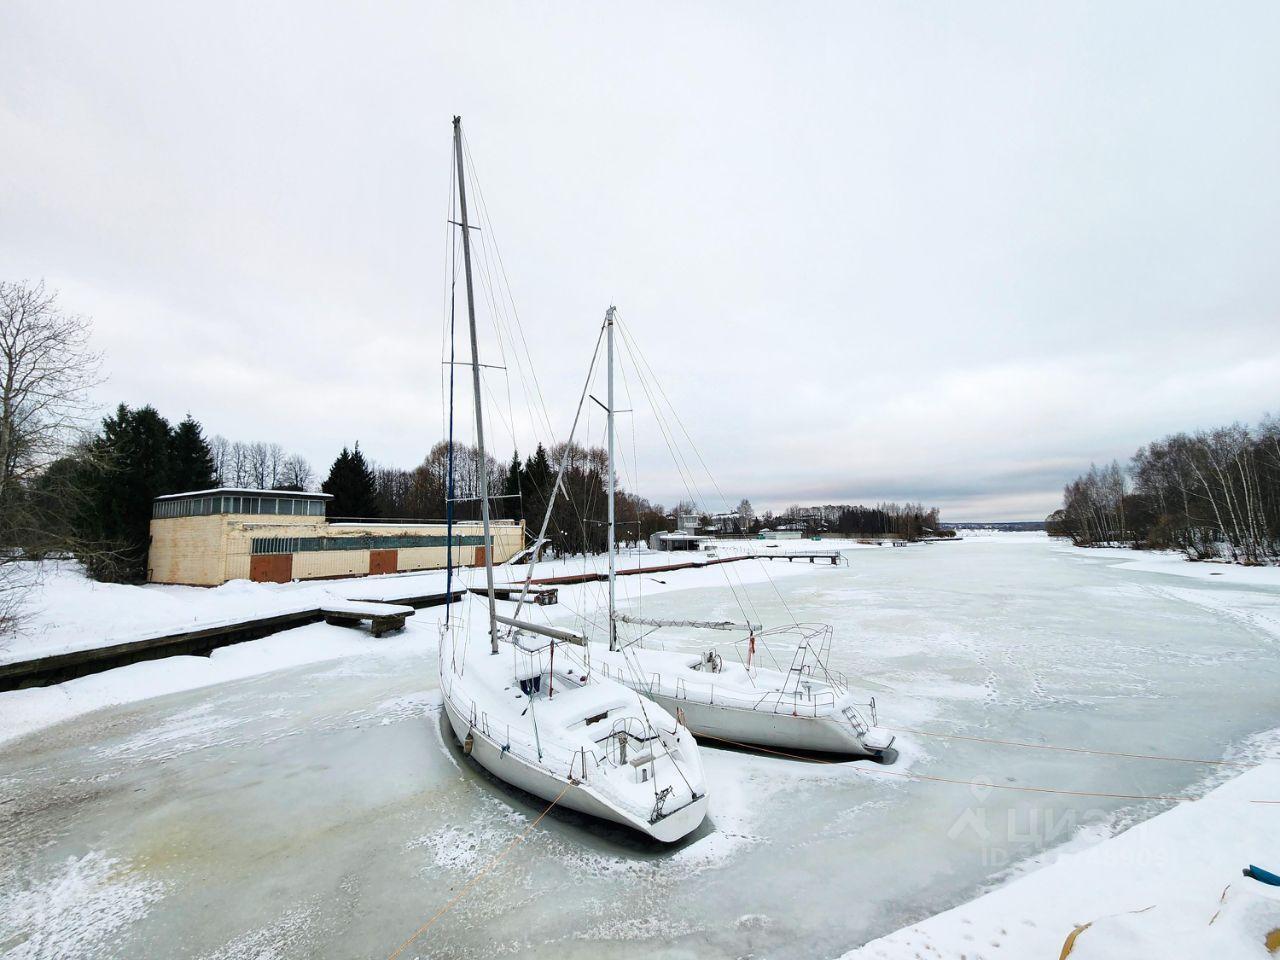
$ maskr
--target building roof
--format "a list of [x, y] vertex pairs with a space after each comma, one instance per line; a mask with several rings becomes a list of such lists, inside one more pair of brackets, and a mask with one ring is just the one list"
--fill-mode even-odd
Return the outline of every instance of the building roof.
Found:
[[205, 490], [185, 492], [159, 496], [153, 500], [167, 500], [218, 495], [287, 497], [313, 499], [333, 499], [333, 494], [284, 490], [269, 490], [245, 488], [233, 488], [222, 487]]
[[661, 539], [683, 539], [687, 540], [694, 539], [698, 540], [703, 539], [712, 539], [704, 535], [694, 534], [682, 531], [661, 532], [659, 535]]

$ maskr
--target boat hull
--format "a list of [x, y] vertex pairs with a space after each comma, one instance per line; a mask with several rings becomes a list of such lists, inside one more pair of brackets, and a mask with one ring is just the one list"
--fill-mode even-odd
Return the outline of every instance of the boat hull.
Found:
[[471, 757], [495, 777], [541, 799], [585, 814], [628, 827], [662, 842], [670, 843], [682, 839], [698, 827], [706, 816], [708, 800], [705, 794], [666, 816], [652, 823], [634, 816], [595, 793], [587, 782], [574, 782], [519, 758], [472, 727], [467, 719], [457, 712], [446, 695], [444, 699], [445, 711], [458, 742], [464, 744], [469, 734], [472, 738]]
[[721, 740], [737, 744], [777, 749], [862, 756], [889, 762], [897, 758], [892, 746], [880, 747], [869, 746], [847, 722], [840, 722], [834, 717], [810, 717], [721, 706], [641, 691], [673, 715], [682, 715], [685, 723], [694, 736], [714, 741]]

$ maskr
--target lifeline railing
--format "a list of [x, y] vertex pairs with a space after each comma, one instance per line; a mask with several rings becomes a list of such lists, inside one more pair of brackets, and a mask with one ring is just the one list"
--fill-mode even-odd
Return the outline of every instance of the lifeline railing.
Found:
[[[509, 723], [492, 721], [487, 712], [479, 710], [476, 702], [458, 692], [451, 678], [447, 684], [442, 685], [442, 693], [452, 704], [460, 715], [466, 717], [471, 728], [499, 746], [502, 750], [528, 762], [553, 769], [558, 767], [567, 771], [569, 776], [574, 776], [575, 763], [578, 769], [583, 769], [581, 780], [587, 779], [585, 757], [594, 760], [594, 767], [599, 767], [603, 761], [593, 750], [587, 751], [585, 747], [571, 751], [564, 748], [548, 744], [541, 745], [513, 733]], [[579, 763], [579, 757], [584, 754], [585, 758]]]

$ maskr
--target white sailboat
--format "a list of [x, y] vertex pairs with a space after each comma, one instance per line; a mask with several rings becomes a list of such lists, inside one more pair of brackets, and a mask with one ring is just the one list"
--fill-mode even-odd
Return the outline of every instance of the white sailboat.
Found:
[[[439, 653], [439, 670], [444, 709], [464, 752], [496, 777], [546, 801], [631, 828], [664, 842], [678, 841], [699, 826], [705, 817], [708, 802], [697, 742], [673, 716], [616, 681], [592, 671], [586, 639], [579, 634], [498, 615], [495, 599], [487, 470], [479, 471], [487, 597], [482, 600], [466, 594], [457, 617], [446, 613]], [[454, 117], [454, 145], [470, 337], [476, 437], [480, 464], [485, 463], [484, 431], [460, 117]], [[452, 425], [450, 429], [450, 499], [452, 495]]]
[[[874, 697], [861, 704], [845, 677], [827, 667], [832, 631], [829, 625], [795, 624], [763, 631], [759, 625], [718, 622], [657, 620], [620, 614], [616, 605], [616, 547], [614, 535], [614, 310], [611, 306], [605, 320], [608, 360], [607, 400], [609, 531], [608, 647], [594, 653], [602, 671], [676, 715], [698, 737], [735, 745], [861, 756], [891, 764], [898, 758], [893, 736], [878, 728]], [[673, 652], [648, 646], [649, 635], [624, 643], [618, 637], [619, 623], [653, 628], [736, 631], [746, 635], [722, 649], [686, 640], [681, 647], [695, 646], [695, 652]], [[764, 654], [774, 657], [774, 647], [789, 647], [790, 663], [785, 669], [775, 657], [775, 669], [760, 664]]]

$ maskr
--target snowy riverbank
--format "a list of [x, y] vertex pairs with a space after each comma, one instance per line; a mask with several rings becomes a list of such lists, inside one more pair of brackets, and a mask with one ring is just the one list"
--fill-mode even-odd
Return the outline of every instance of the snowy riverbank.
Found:
[[1098, 557], [1118, 560], [1121, 568], [1133, 572], [1156, 573], [1198, 579], [1221, 578], [1220, 582], [1248, 586], [1280, 588], [1280, 566], [1249, 566], [1218, 560], [1192, 561], [1179, 551], [1140, 550], [1121, 547], [1077, 547], [1064, 540], [1054, 542], [1059, 551], [1081, 557]]
[[[908, 548], [850, 551], [847, 565], [751, 561], [621, 578], [618, 589], [652, 616], [832, 623], [832, 664], [877, 698], [882, 722], [910, 731], [908, 761], [891, 772], [705, 749], [712, 808], [705, 833], [677, 851], [653, 851], [572, 818], [549, 817], [437, 925], [425, 953], [480, 960], [486, 957], [766, 956], [780, 960], [843, 956], [889, 960], [1056, 957], [1074, 925], [1091, 921], [1072, 960], [1125, 927], [1131, 957], [1160, 955], [1149, 913], [1106, 919], [1109, 913], [1161, 903], [1198, 924], [1201, 906], [1233, 885], [1209, 936], [1258, 918], [1238, 869], [1251, 859], [1275, 867], [1262, 844], [1278, 833], [1265, 808], [1240, 811], [1212, 791], [1240, 769], [1021, 748], [978, 738], [1212, 760], [1280, 762], [1275, 695], [1280, 686], [1280, 591], [1267, 586], [1128, 569], [1160, 557], [1072, 549], [1035, 534], [1001, 534]], [[435, 665], [437, 607], [410, 617], [405, 633], [375, 641], [366, 631], [316, 624], [213, 652], [134, 665], [51, 687], [0, 694], [0, 732], [40, 731], [0, 745], [0, 939], [40, 956], [56, 943], [77, 956], [347, 956], [384, 956], [528, 825], [539, 811], [471, 770], [440, 725]], [[236, 584], [220, 589], [84, 588], [60, 605], [55, 581], [45, 621], [68, 642], [114, 616], [121, 631], [203, 605], [300, 601], [307, 590], [375, 599], [443, 589], [439, 573], [279, 586]], [[561, 587], [559, 604], [526, 612], [598, 636], [603, 583]], [[1168, 810], [1177, 832], [1134, 848], [1134, 838], [1164, 827]], [[48, 892], [74, 888], [78, 897], [46, 910]], [[82, 907], [134, 897], [134, 912]], [[1182, 856], [1202, 833], [1211, 851]], [[1170, 573], [1205, 567], [1165, 558]], [[1228, 941], [1217, 954], [1248, 957]], [[583, 572], [581, 557], [556, 572]]]
[[[312, 609], [335, 600], [381, 600], [446, 591], [445, 571], [281, 584], [234, 581], [215, 588], [97, 583], [87, 578], [77, 563], [47, 563], [28, 601], [23, 629], [0, 648], [0, 663], [87, 649], [147, 637]], [[426, 652], [422, 632], [372, 640], [365, 631], [316, 624], [216, 650], [209, 657], [183, 656], [139, 663], [52, 686], [0, 693], [0, 743], [91, 711], [331, 659], [364, 656], [414, 656]], [[667, 571], [655, 576], [620, 578], [619, 597], [623, 601], [686, 589], [725, 587], [728, 566], [735, 586], [802, 574], [813, 569], [807, 564], [744, 561], [728, 565]], [[536, 577], [606, 570], [605, 558], [578, 556], [538, 564]], [[619, 570], [703, 558], [702, 554], [681, 556], [644, 550], [622, 555]], [[559, 587], [562, 604], [577, 609], [590, 605], [602, 588], [599, 583]], [[468, 569], [455, 572], [455, 586], [483, 584], [483, 571]], [[528, 568], [524, 565], [499, 568], [498, 582], [521, 582]], [[436, 622], [444, 608], [429, 608], [417, 612], [414, 624]], [[536, 608], [539, 616], [555, 608]]]
[[[310, 609], [334, 599], [387, 599], [446, 591], [445, 570], [318, 581], [297, 581], [285, 584], [234, 581], [212, 588], [161, 585], [127, 585], [95, 582], [84, 575], [79, 563], [50, 561], [31, 573], [33, 586], [22, 608], [23, 621], [17, 634], [0, 641], [0, 663], [47, 656], [199, 628], [218, 626], [249, 618], [279, 615]], [[664, 553], [643, 550], [624, 552], [618, 559], [618, 570], [712, 559], [707, 553]], [[604, 556], [577, 556], [538, 563], [536, 578], [608, 570]], [[785, 576], [790, 565], [743, 562], [735, 564], [734, 581], [759, 582], [771, 576]], [[698, 586], [722, 580], [702, 580], [699, 571], [664, 571], [661, 584], [646, 583], [645, 593], [657, 593], [664, 587]], [[528, 571], [528, 565], [509, 565], [495, 570], [497, 582], [521, 582]], [[469, 568], [455, 572], [455, 581], [475, 585], [482, 581], [482, 572]], [[785, 543], [778, 552], [783, 555], [817, 545], [803, 541]], [[832, 541], [823, 550], [858, 548], [852, 541]], [[728, 544], [718, 556], [730, 556], [742, 550], [740, 541]]]
[[1263, 945], [1269, 933], [1280, 928], [1280, 890], [1240, 875], [1251, 862], [1276, 871], [1280, 855], [1274, 841], [1280, 834], [1280, 760], [1248, 770], [1195, 802], [1187, 802], [1082, 851], [1047, 854], [1041, 868], [979, 898], [845, 953], [843, 960], [972, 960], [999, 957], [1021, 959], [1058, 957], [1071, 933], [1082, 926], [1069, 955], [1074, 960], [1132, 960], [1136, 958], [1203, 960], [1210, 957], [1268, 960], [1274, 955]]

